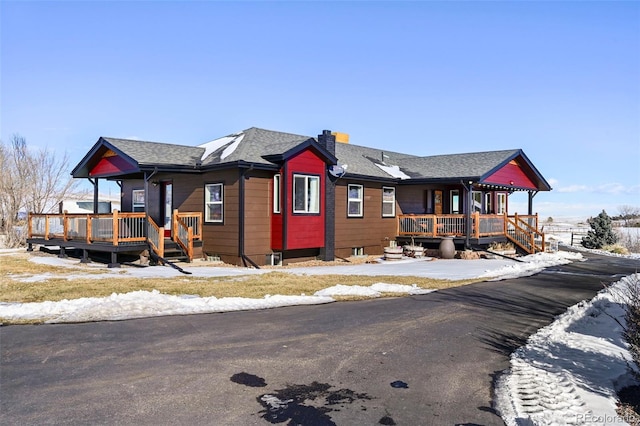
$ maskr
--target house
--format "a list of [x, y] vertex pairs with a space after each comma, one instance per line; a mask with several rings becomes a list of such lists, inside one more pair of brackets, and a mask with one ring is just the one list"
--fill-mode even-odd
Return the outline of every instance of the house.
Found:
[[[52, 233], [48, 224], [53, 218], [30, 215], [28, 243], [33, 244], [59, 244], [85, 251], [104, 250], [111, 252], [113, 266], [117, 265], [117, 253], [140, 251], [147, 243], [161, 256], [172, 243], [189, 258], [216, 256], [228, 263], [258, 266], [319, 258], [326, 260], [358, 254], [380, 254], [391, 241], [406, 241], [411, 238], [425, 245], [436, 244], [445, 236], [452, 236], [458, 247], [486, 246], [489, 242], [511, 240], [525, 252], [544, 251], [544, 235], [538, 230], [537, 215], [533, 215], [533, 198], [540, 191], [550, 191], [551, 187], [521, 149], [423, 157], [350, 144], [347, 135], [326, 130], [314, 137], [255, 128], [251, 128], [196, 146], [190, 146], [101, 137], [73, 170], [72, 177], [90, 179], [98, 195], [100, 179], [114, 180], [120, 185], [122, 212], [82, 217], [53, 217], [65, 223], [62, 233]], [[529, 193], [528, 215], [512, 216], [508, 214], [508, 196], [516, 190]]]

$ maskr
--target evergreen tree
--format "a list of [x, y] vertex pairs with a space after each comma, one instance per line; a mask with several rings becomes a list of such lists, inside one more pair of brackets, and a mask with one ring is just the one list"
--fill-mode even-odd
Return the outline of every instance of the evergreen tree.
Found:
[[611, 219], [604, 210], [596, 217], [588, 219], [588, 222], [592, 229], [588, 233], [582, 240], [582, 244], [585, 248], [594, 249], [599, 249], [607, 245], [615, 244], [617, 241], [617, 236], [613, 231]]

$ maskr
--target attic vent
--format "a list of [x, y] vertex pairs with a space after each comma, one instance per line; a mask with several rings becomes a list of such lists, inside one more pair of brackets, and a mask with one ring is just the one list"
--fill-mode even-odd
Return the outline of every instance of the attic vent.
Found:
[[336, 142], [348, 144], [349, 142], [349, 134], [345, 133], [337, 132], [332, 132], [331, 134], [336, 137], [335, 138]]

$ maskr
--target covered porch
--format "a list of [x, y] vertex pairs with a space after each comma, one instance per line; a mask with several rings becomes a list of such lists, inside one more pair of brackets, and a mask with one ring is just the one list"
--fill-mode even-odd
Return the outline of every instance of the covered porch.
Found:
[[470, 214], [404, 214], [398, 216], [396, 234], [400, 240], [412, 238], [419, 242], [435, 243], [446, 237], [453, 237], [456, 242], [466, 247], [487, 245], [495, 241], [509, 241], [513, 243], [521, 250], [527, 253], [545, 252], [545, 235], [539, 229], [538, 214], [532, 215], [482, 214], [475, 212]]

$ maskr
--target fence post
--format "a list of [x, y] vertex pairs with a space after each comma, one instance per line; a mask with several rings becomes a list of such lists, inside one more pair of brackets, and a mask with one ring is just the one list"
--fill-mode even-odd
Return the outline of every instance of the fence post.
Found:
[[87, 244], [91, 244], [92, 234], [92, 219], [91, 215], [87, 214], [86, 217], [86, 242]]
[[192, 247], [194, 246], [193, 241], [193, 229], [192, 227], [188, 227], [188, 255], [189, 263], [191, 263], [193, 259], [194, 248]]
[[474, 237], [477, 239], [481, 238], [480, 237], [480, 214], [477, 210], [473, 213], [474, 219], [473, 217], [474, 225]]
[[112, 238], [114, 246], [118, 246], [119, 240], [119, 231], [118, 210], [114, 208], [112, 218], [112, 230], [113, 234]]
[[171, 230], [172, 234], [172, 240], [177, 243], [177, 237], [178, 231], [177, 233], [178, 225], [178, 209], [174, 209], [173, 211], [172, 218], [172, 226]]
[[49, 215], [45, 215], [45, 237], [44, 235], [45, 240], [49, 240]]
[[68, 225], [68, 218], [67, 214], [68, 212], [66, 209], [63, 213], [63, 241], [68, 241], [68, 239], [67, 237], [69, 232]]
[[33, 234], [32, 218], [32, 214], [33, 213], [29, 212], [28, 213], [27, 232], [28, 238], [32, 238]]
[[164, 227], [160, 227], [158, 231], [158, 237], [159, 235], [158, 242], [158, 253], [160, 257], [164, 257], [165, 244], [164, 231]]

